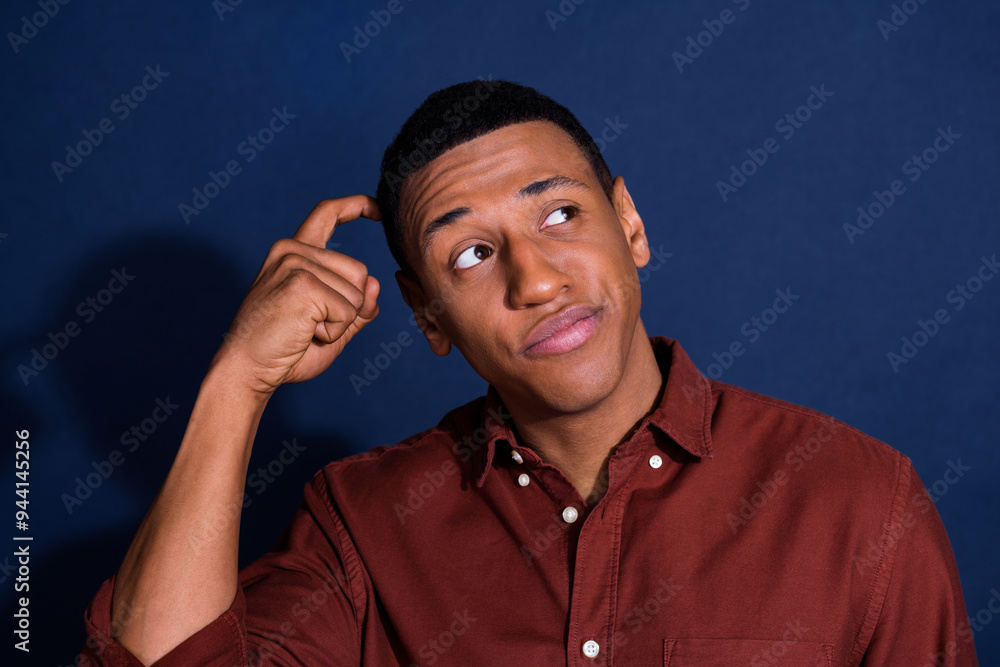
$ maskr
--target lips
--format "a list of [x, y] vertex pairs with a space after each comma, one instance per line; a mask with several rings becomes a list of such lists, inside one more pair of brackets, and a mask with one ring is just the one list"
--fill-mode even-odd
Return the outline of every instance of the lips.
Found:
[[596, 316], [602, 309], [589, 305], [575, 305], [567, 308], [542, 320], [530, 331], [525, 344], [524, 352], [528, 354], [552, 354], [566, 352], [579, 347], [589, 339], [596, 327]]

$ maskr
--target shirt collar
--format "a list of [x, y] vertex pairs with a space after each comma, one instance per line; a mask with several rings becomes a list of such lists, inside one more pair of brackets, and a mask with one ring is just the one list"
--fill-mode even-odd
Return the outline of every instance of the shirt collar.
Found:
[[[662, 374], [666, 379], [664, 391], [659, 404], [647, 419], [644, 427], [656, 427], [689, 453], [700, 458], [714, 458], [710, 425], [714, 406], [710, 382], [698, 370], [677, 341], [664, 337], [649, 337]], [[477, 478], [476, 486], [481, 488], [497, 454], [497, 441], [506, 441], [511, 445], [516, 442], [510, 415], [495, 388], [489, 385], [479, 422], [478, 440], [484, 445], [477, 449], [473, 458]]]

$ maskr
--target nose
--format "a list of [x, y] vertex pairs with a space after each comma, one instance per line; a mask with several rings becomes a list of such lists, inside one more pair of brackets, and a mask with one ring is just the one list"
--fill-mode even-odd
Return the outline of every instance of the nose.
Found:
[[524, 239], [509, 239], [505, 247], [508, 290], [508, 301], [511, 308], [518, 309], [548, 303], [564, 290], [568, 290], [573, 284], [572, 278], [559, 267], [559, 258], [549, 245], [537, 241]]

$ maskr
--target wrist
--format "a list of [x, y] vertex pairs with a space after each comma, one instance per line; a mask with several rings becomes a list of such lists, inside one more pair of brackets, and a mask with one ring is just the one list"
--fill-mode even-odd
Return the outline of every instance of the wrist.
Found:
[[263, 386], [248, 369], [247, 361], [234, 354], [226, 353], [221, 348], [212, 359], [201, 385], [200, 393], [216, 396], [222, 396], [256, 412], [262, 412], [276, 388]]

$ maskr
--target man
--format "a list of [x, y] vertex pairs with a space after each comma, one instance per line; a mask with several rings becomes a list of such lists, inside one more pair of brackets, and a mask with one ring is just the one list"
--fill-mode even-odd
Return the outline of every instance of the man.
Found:
[[[896, 451], [822, 414], [703, 378], [676, 341], [648, 337], [641, 320], [638, 270], [650, 259], [645, 226], [620, 176], [613, 180], [593, 141], [569, 111], [529, 88], [506, 82], [473, 81], [436, 92], [416, 110], [385, 153], [377, 201], [363, 195], [319, 204], [294, 235], [273, 245], [205, 378], [174, 464], [117, 573], [100, 590], [87, 612], [88, 658], [101, 664], [513, 665], [976, 665], [957, 572], [945, 531], [908, 459]], [[324, 248], [336, 225], [361, 216], [382, 220], [399, 269], [396, 280], [434, 352], [443, 356], [454, 345], [490, 385], [488, 395], [450, 412], [438, 426], [401, 442], [332, 463], [317, 474], [275, 551], [237, 573], [238, 524], [249, 454], [260, 414], [278, 385], [315, 378], [378, 312], [379, 284], [358, 261]]]

